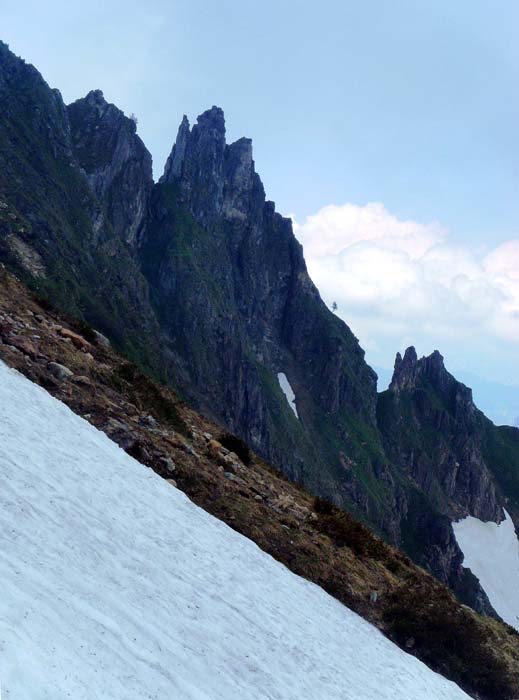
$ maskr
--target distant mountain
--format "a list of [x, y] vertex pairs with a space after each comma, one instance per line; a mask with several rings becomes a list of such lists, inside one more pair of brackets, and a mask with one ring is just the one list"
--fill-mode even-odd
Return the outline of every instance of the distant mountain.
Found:
[[88, 321], [111, 339], [114, 345], [158, 379], [176, 388], [189, 403], [248, 442], [259, 454], [309, 490], [362, 519], [390, 542], [400, 546], [456, 591], [460, 599], [482, 611], [493, 613], [479, 582], [464, 567], [450, 522], [468, 515], [502, 521], [504, 505], [518, 526], [517, 483], [519, 476], [519, 429], [494, 427], [475, 407], [469, 390], [448, 373], [438, 353], [419, 360], [412, 349], [398, 357], [390, 389], [378, 396], [375, 375], [351, 329], [326, 308], [308, 275], [301, 247], [293, 235], [291, 221], [276, 213], [274, 203], [268, 201], [255, 167], [249, 138], [227, 144], [223, 111], [215, 106], [203, 113], [192, 127], [184, 117], [160, 182], [153, 183], [150, 155], [136, 132], [136, 124], [95, 90], [67, 107], [36, 70], [0, 46], [0, 260], [36, 291], [66, 311]]
[[462, 567], [463, 558], [450, 524], [469, 514], [483, 521], [501, 522], [504, 518], [503, 505], [510, 511], [515, 522], [519, 522], [519, 430], [507, 426], [497, 427], [474, 405], [471, 389], [455, 379], [446, 369], [442, 357], [438, 351], [419, 360], [413, 347], [407, 349], [403, 358], [398, 353], [392, 380], [388, 389], [379, 395], [377, 414], [387, 456], [408, 475], [417, 488], [410, 495], [402, 523], [402, 541], [404, 548], [456, 591], [461, 598], [466, 596], [467, 587], [473, 591], [473, 582], [467, 570]]
[[[475, 404], [497, 425], [506, 425], [519, 427], [519, 386], [507, 385], [485, 379], [476, 374], [459, 370], [455, 373], [459, 380], [472, 388]], [[389, 386], [392, 376], [392, 370], [388, 370], [379, 366], [373, 366], [378, 376], [378, 390], [383, 391]]]

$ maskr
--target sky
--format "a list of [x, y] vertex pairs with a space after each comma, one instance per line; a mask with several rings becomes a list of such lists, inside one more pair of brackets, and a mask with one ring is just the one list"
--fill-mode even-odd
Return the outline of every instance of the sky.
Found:
[[0, 0], [1, 38], [41, 72], [69, 103], [95, 88], [103, 89], [106, 98], [139, 119], [139, 133], [153, 155], [156, 177], [160, 175], [184, 112], [192, 121], [214, 103], [224, 108], [229, 142], [244, 135], [253, 138], [256, 167], [278, 211], [293, 218], [296, 235], [303, 244], [310, 273], [328, 304], [337, 303], [337, 311], [359, 338], [372, 364], [390, 368], [396, 352], [413, 343], [421, 355], [440, 349], [450, 369], [473, 372], [488, 380], [518, 385], [519, 335], [519, 92], [517, 88], [519, 73], [519, 4], [514, 0], [320, 0], [262, 0], [150, 0], [146, 3], [114, 0], [24, 2]]

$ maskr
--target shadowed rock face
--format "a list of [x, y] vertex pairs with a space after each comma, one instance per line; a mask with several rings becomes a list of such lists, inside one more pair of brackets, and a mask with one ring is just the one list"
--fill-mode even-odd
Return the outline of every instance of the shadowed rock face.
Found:
[[402, 536], [405, 547], [440, 579], [451, 586], [461, 598], [477, 609], [488, 612], [490, 607], [471, 574], [462, 567], [463, 557], [454, 537], [451, 521], [472, 515], [484, 521], [500, 522], [503, 518], [502, 505], [513, 509], [518, 523], [518, 462], [519, 432], [512, 428], [497, 428], [474, 405], [471, 390], [446, 371], [442, 355], [437, 351], [428, 357], [418, 359], [414, 347], [409, 347], [403, 358], [397, 354], [393, 378], [388, 390], [379, 395], [377, 415], [386, 455], [408, 475], [417, 490], [409, 494], [406, 511], [402, 519]]
[[[376, 438], [376, 379], [351, 331], [326, 308], [308, 275], [300, 244], [295, 239], [290, 221], [276, 213], [273, 202], [266, 201], [263, 185], [255, 170], [250, 138], [226, 144], [223, 111], [214, 107], [199, 117], [191, 130], [185, 117], [153, 199], [153, 220], [142, 253], [143, 264], [171, 345], [178, 353], [180, 386], [195, 404], [231, 428], [292, 477], [315, 487], [339, 504], [354, 506], [358, 497], [369, 504], [379, 527], [389, 534], [395, 525], [381, 511], [389, 511], [388, 493], [377, 493], [375, 467], [391, 481], [390, 471]], [[372, 436], [376, 460], [353, 438], [358, 454], [343, 443], [353, 416]], [[295, 417], [276, 379], [279, 372], [285, 373], [295, 391], [299, 420]], [[372, 494], [354, 478], [355, 469], [364, 470], [373, 487]], [[345, 455], [351, 459], [349, 470], [344, 470]]]
[[151, 156], [136, 133], [136, 124], [114, 105], [107, 103], [101, 91], [96, 89], [67, 107], [74, 153], [80, 166], [85, 173], [89, 184], [100, 205], [94, 219], [94, 236], [98, 239], [105, 223], [111, 225], [116, 235], [132, 246], [136, 246], [146, 227], [150, 197], [153, 185]]
[[135, 133], [135, 126], [118, 109], [106, 103], [98, 91], [68, 109], [58, 92], [50, 88], [36, 70], [15, 56], [0, 41], [0, 198], [5, 206], [0, 213], [0, 259], [41, 294], [47, 296], [64, 310], [86, 319], [111, 337], [117, 347], [123, 348], [134, 358], [158, 371], [159, 364], [150, 344], [158, 343], [158, 328], [148, 296], [148, 286], [127, 243], [137, 238], [146, 218], [146, 201], [152, 185], [149, 155]]
[[397, 354], [393, 378], [384, 400], [386, 410], [379, 411], [379, 423], [384, 436], [386, 451], [406, 469], [418, 485], [432, 498], [433, 494], [442, 510], [452, 518], [459, 518], [470, 513], [479, 519], [499, 522], [502, 517], [502, 510], [498, 502], [494, 480], [484, 458], [483, 445], [482, 415], [474, 405], [471, 390], [447, 372], [441, 354], [437, 351], [428, 357], [418, 359], [412, 346], [407, 350], [403, 359]]
[[[137, 135], [134, 122], [95, 90], [66, 108], [58, 92], [50, 89], [35, 69], [14, 56], [0, 42], [0, 260], [61, 308], [89, 321], [143, 367], [174, 387], [195, 407], [241, 437], [288, 476], [366, 521], [394, 544], [398, 544], [478, 610], [490, 609], [474, 577], [464, 570], [450, 522], [466, 515], [500, 521], [503, 504], [519, 524], [519, 429], [494, 427], [474, 406], [471, 391], [448, 373], [438, 352], [419, 360], [413, 347], [397, 358], [391, 388], [377, 397], [376, 378], [351, 330], [325, 307], [307, 272], [302, 249], [293, 234], [291, 222], [275, 211], [255, 170], [250, 138], [226, 144], [224, 113], [217, 106], [203, 113], [191, 128], [185, 116], [159, 184], [152, 184], [151, 157]], [[285, 375], [295, 395], [296, 415], [278, 382], [278, 374]]]

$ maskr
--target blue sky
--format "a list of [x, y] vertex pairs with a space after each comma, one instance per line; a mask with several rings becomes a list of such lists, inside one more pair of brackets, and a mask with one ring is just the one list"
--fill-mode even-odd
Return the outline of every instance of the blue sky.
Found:
[[[508, 383], [515, 382], [519, 337], [519, 92], [517, 88], [519, 72], [519, 4], [515, 1], [444, 0], [282, 1], [218, 0], [151, 0], [147, 3], [112, 0], [25, 2], [2, 0], [2, 37], [14, 51], [36, 65], [50, 84], [60, 88], [67, 102], [100, 87], [108, 99], [139, 118], [139, 132], [152, 153], [159, 176], [184, 112], [191, 119], [214, 103], [225, 108], [229, 140], [245, 135], [253, 138], [256, 164], [269, 196], [281, 212], [294, 216], [312, 273], [328, 302], [337, 299], [340, 312], [361, 339], [373, 363], [388, 366], [401, 345], [413, 341], [421, 353], [439, 347], [455, 367]], [[327, 234], [329, 247], [317, 244]]]

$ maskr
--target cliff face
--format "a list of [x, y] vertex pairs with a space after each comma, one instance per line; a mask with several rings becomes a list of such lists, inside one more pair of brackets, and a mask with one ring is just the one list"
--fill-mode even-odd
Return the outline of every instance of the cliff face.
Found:
[[418, 359], [414, 347], [409, 347], [403, 358], [397, 354], [393, 378], [388, 390], [379, 396], [377, 414], [386, 454], [409, 478], [416, 490], [410, 492], [407, 509], [402, 518], [402, 540], [405, 548], [438, 577], [477, 609], [488, 610], [487, 602], [474, 587], [470, 576], [462, 566], [462, 556], [453, 534], [451, 522], [470, 515], [485, 521], [500, 522], [503, 518], [503, 505], [513, 514], [517, 523], [519, 461], [519, 430], [496, 427], [475, 407], [470, 389], [458, 381], [446, 370], [442, 356], [436, 351], [431, 356]]
[[441, 354], [436, 352], [419, 360], [413, 347], [407, 350], [403, 359], [397, 354], [393, 378], [388, 391], [381, 395], [379, 402], [379, 425], [384, 437], [385, 448], [392, 460], [398, 462], [425, 493], [436, 507], [453, 519], [471, 514], [482, 520], [500, 521], [502, 512], [497, 499], [496, 489], [492, 474], [485, 461], [483, 450], [482, 416], [473, 403], [472, 391], [447, 372]]
[[132, 247], [136, 247], [145, 229], [148, 215], [148, 208], [153, 184], [151, 156], [136, 133], [136, 126], [133, 120], [128, 118], [114, 105], [107, 103], [101, 91], [96, 90], [67, 107], [67, 114], [69, 119], [73, 152], [99, 204], [99, 208], [93, 221], [94, 235], [97, 240], [107, 225], [112, 227], [114, 233]]
[[473, 404], [471, 391], [448, 374], [439, 353], [418, 360], [412, 347], [397, 360], [391, 387], [377, 398], [376, 378], [351, 330], [325, 307], [307, 272], [302, 249], [293, 234], [291, 222], [275, 211], [256, 172], [249, 138], [226, 144], [224, 113], [216, 106], [201, 115], [192, 127], [184, 117], [161, 180], [153, 185], [150, 155], [137, 135], [134, 122], [95, 90], [66, 108], [58, 92], [51, 90], [35, 69], [0, 47], [0, 260], [53, 303], [96, 326], [139, 365], [179, 390], [189, 403], [247, 441], [261, 455], [311, 491], [354, 513], [429, 569], [478, 610], [491, 609], [475, 578], [463, 568], [451, 521], [469, 514], [499, 522], [504, 505], [519, 525], [519, 429], [495, 427]]
[[[185, 117], [179, 129], [177, 140], [153, 196], [151, 224], [142, 251], [143, 266], [166, 335], [178, 356], [177, 382], [192, 402], [251, 443], [258, 452], [278, 465], [293, 478], [326, 495], [338, 504], [370, 511], [378, 527], [392, 537], [397, 535], [392, 517], [393, 485], [390, 467], [384, 457], [376, 429], [376, 376], [364, 361], [364, 354], [350, 330], [326, 308], [308, 275], [301, 248], [293, 235], [291, 221], [277, 214], [273, 203], [266, 200], [263, 186], [254, 166], [251, 141], [244, 138], [227, 145], [223, 111], [214, 107], [200, 116], [192, 129]], [[285, 375], [295, 395], [297, 417], [291, 408], [277, 378]], [[369, 435], [370, 445], [358, 439], [361, 433]], [[382, 486], [377, 475], [388, 481]]]
[[150, 344], [159, 342], [158, 326], [148, 299], [148, 287], [128, 244], [137, 237], [143, 226], [146, 194], [152, 188], [150, 158], [135, 133], [134, 125], [114, 107], [103, 104], [98, 92], [67, 109], [58, 91], [50, 89], [36, 69], [14, 56], [0, 41], [0, 258], [41, 295], [47, 296], [64, 310], [86, 319], [112, 338], [117, 346], [124, 349], [135, 359], [160, 372], [160, 365]]

